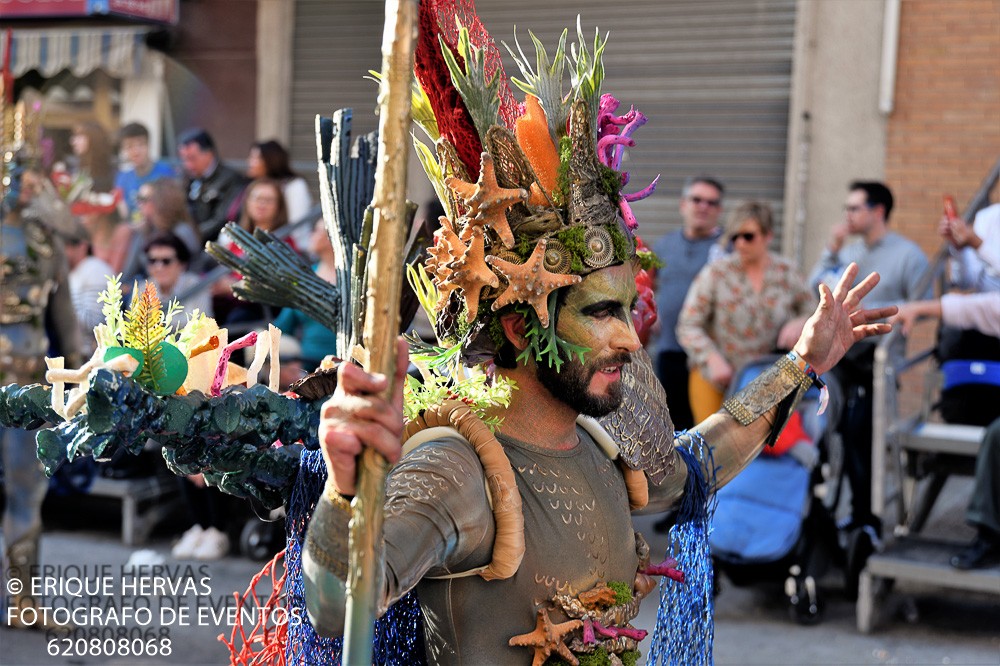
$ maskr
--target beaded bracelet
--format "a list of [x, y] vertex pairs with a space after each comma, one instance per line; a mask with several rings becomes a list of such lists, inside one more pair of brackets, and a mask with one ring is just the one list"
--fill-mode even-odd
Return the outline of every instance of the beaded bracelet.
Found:
[[820, 389], [820, 399], [817, 414], [823, 414], [828, 406], [829, 398], [829, 391], [825, 383], [806, 360], [793, 351], [789, 351], [787, 354], [788, 359], [795, 363], [803, 373], [812, 379], [814, 385]]

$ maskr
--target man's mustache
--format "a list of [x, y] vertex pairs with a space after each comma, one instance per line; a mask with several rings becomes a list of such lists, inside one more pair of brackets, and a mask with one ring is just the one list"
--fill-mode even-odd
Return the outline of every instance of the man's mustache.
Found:
[[590, 367], [598, 368], [610, 365], [620, 364], [625, 365], [632, 363], [632, 354], [628, 352], [617, 352], [595, 360], [590, 363]]

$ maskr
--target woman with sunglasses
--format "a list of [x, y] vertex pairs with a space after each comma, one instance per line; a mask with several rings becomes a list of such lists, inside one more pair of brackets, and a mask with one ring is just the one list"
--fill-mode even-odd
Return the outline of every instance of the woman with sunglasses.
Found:
[[[161, 302], [165, 306], [178, 295], [201, 283], [201, 278], [187, 270], [191, 257], [189, 249], [179, 237], [172, 233], [167, 232], [154, 235], [144, 249], [150, 283], [155, 284]], [[178, 299], [188, 315], [196, 308], [209, 316], [213, 315], [210, 296], [206, 290], [202, 289], [183, 299]], [[181, 317], [174, 320], [175, 324], [182, 325], [188, 317]]]
[[725, 392], [738, 369], [756, 358], [779, 349], [789, 349], [799, 335], [806, 319], [816, 306], [816, 298], [792, 263], [768, 249], [773, 237], [773, 215], [768, 204], [752, 201], [741, 204], [729, 217], [721, 241], [731, 244], [732, 254], [704, 267], [690, 287], [678, 320], [677, 337], [693, 365], [689, 383], [690, 401], [695, 422], [699, 423], [721, 407]]

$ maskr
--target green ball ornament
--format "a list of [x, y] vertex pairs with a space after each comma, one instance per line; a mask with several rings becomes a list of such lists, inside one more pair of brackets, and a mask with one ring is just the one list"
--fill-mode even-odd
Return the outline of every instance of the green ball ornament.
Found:
[[141, 351], [130, 347], [115, 346], [107, 348], [103, 358], [104, 362], [108, 362], [114, 358], [126, 354], [134, 358], [138, 363], [137, 368], [130, 374], [133, 378], [138, 377], [144, 368], [144, 359]]

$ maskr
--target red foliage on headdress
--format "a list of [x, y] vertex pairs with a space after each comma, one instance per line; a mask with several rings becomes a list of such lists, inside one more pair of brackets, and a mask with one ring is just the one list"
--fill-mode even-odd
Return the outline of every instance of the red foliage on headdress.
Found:
[[474, 0], [435, 0], [431, 3], [437, 8], [438, 22], [447, 42], [451, 44], [457, 44], [459, 27], [455, 19], [468, 29], [471, 43], [485, 52], [485, 69], [487, 78], [499, 73], [500, 86], [498, 91], [500, 102], [499, 115], [508, 129], [513, 130], [515, 120], [524, 113], [523, 104], [519, 103], [508, 84], [508, 78], [505, 73], [501, 54], [495, 43], [476, 13]]
[[[420, 2], [418, 37], [415, 53], [414, 73], [428, 98], [436, 119], [440, 135], [455, 146], [458, 156], [474, 180], [478, 178], [479, 164], [483, 147], [470, 114], [457, 90], [452, 83], [450, 73], [441, 52], [438, 38], [443, 32], [439, 23], [436, 0]], [[445, 43], [452, 51], [459, 63], [464, 61], [455, 48], [458, 39], [448, 39], [445, 34]]]
[[[637, 272], [635, 279], [638, 296], [636, 306], [631, 313], [634, 327], [641, 344], [645, 346], [649, 341], [651, 330], [657, 319], [658, 315], [655, 299], [654, 288], [654, 272], [646, 269], [642, 269]], [[640, 237], [636, 235], [637, 250], [644, 250], [648, 249]]]
[[[217, 637], [230, 650], [230, 663], [234, 666], [285, 666], [285, 651], [288, 639], [288, 609], [282, 606], [286, 573], [282, 565], [283, 572], [279, 578], [276, 572], [286, 553], [283, 549], [254, 576], [244, 594], [234, 593], [236, 604], [236, 618], [229, 641], [222, 633]], [[256, 587], [266, 575], [271, 578], [271, 593], [263, 604], [257, 594]], [[244, 631], [241, 620], [245, 609], [249, 610], [257, 619], [249, 634]], [[283, 622], [271, 622], [277, 618], [284, 618]], [[286, 612], [275, 612], [282, 609]]]

